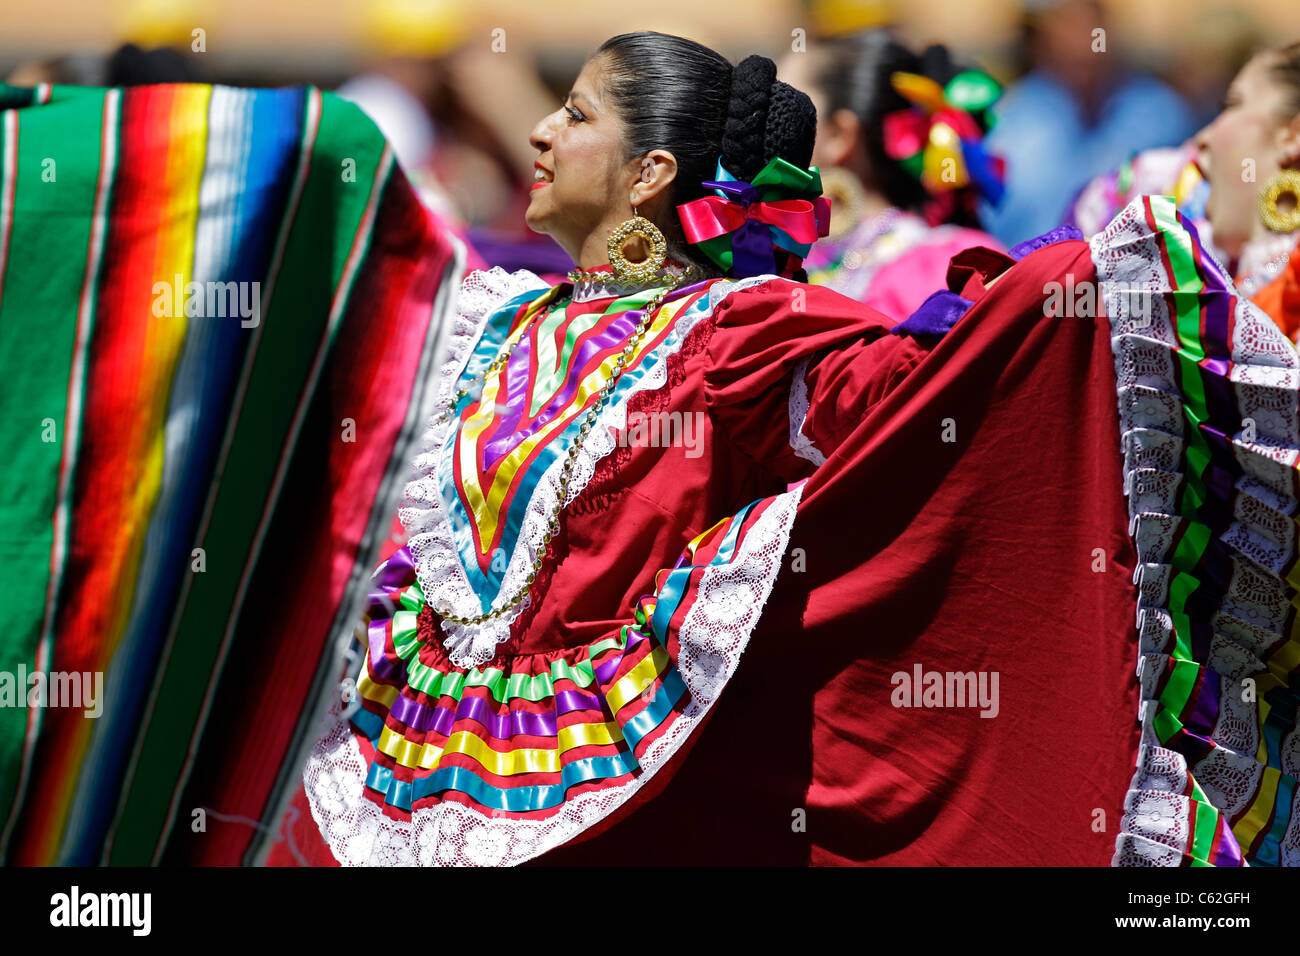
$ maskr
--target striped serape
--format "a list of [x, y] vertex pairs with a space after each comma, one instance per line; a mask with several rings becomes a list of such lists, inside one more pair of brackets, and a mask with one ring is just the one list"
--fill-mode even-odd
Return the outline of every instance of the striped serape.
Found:
[[354, 106], [313, 88], [243, 90], [200, 84], [125, 89], [0, 87], [0, 362], [4, 377], [0, 431], [8, 460], [0, 478], [0, 572], [10, 624], [0, 635], [0, 860], [10, 864], [145, 864], [167, 860], [237, 863], [256, 854], [287, 782], [297, 783], [301, 746], [336, 685], [334, 646], [350, 634], [391, 520], [413, 440], [428, 417], [436, 340], [464, 259], [464, 247], [421, 206], [375, 126]]

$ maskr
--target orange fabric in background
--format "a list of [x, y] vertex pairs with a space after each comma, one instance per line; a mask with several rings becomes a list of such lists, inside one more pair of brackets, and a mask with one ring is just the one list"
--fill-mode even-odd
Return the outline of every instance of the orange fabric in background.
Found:
[[1276, 279], [1257, 293], [1252, 301], [1274, 320], [1292, 342], [1297, 341], [1297, 334], [1300, 330], [1300, 246], [1292, 252], [1285, 269]]

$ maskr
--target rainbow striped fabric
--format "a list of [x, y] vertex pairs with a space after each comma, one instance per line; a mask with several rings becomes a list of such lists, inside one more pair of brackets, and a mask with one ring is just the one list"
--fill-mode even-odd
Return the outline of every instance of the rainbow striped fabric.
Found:
[[[9, 459], [0, 479], [0, 566], [8, 617], [0, 645], [0, 857], [10, 863], [240, 862], [297, 778], [303, 729], [333, 683], [331, 637], [350, 632], [391, 520], [412, 444], [430, 411], [433, 353], [464, 251], [421, 207], [375, 126], [354, 107], [316, 89], [253, 90], [180, 85], [117, 89], [0, 87], [0, 365], [5, 382], [0, 431]], [[34, 673], [83, 677], [90, 708], [27, 697]], [[210, 808], [211, 826], [196, 834], [191, 811]], [[246, 821], [213, 839], [219, 819]], [[6, 701], [4, 674], [23, 696]]]
[[1115, 854], [1117, 865], [1300, 865], [1300, 810], [1297, 806], [1300, 748], [1297, 715], [1300, 667], [1300, 554], [1297, 529], [1300, 453], [1300, 357], [1276, 326], [1250, 303], [1237, 297], [1230, 276], [1203, 249], [1195, 229], [1167, 196], [1138, 198], [1091, 242], [1116, 354], [1125, 484], [1138, 567], [1142, 741]]

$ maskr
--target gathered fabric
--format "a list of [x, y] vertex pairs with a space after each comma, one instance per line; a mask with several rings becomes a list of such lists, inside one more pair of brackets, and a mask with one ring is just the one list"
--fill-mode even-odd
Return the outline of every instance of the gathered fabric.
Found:
[[[894, 324], [833, 293], [772, 278], [719, 297], [666, 387], [636, 396], [672, 408], [702, 391], [713, 457], [700, 487], [681, 448], [604, 457], [598, 467], [639, 481], [591, 481], [592, 507], [565, 514], [567, 540], [531, 609], [486, 667], [450, 662], [408, 556], [399, 552], [380, 575], [358, 710], [316, 748], [306, 776], [310, 805], [334, 858], [346, 863], [661, 863], [1270, 865], [1294, 863], [1294, 710], [1288, 710], [1294, 646], [1288, 632], [1294, 538], [1279, 521], [1299, 445], [1295, 438], [1296, 359], [1274, 324], [1238, 298], [1170, 201], [1142, 198], [1090, 243], [1060, 234], [1015, 262], [986, 249], [953, 258], [947, 290], [966, 309], [938, 335], [885, 334]], [[779, 488], [709, 524], [692, 502], [731, 490], [717, 481], [729, 452]], [[679, 554], [652, 536], [635, 550], [618, 531], [645, 498], [688, 520]], [[656, 482], [654, 466], [668, 458], [672, 482]], [[625, 591], [622, 615], [606, 594]]]

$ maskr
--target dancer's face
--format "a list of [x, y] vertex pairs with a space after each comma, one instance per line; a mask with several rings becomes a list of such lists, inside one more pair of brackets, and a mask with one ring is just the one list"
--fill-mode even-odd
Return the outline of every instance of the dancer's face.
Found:
[[551, 235], [583, 269], [608, 261], [604, 242], [613, 228], [631, 216], [634, 203], [641, 215], [654, 220], [677, 168], [671, 154], [660, 150], [624, 161], [623, 124], [603, 91], [604, 58], [597, 56], [587, 62], [561, 108], [543, 118], [532, 131], [530, 141], [539, 152], [535, 166], [536, 174], [525, 219], [532, 231]]
[[1297, 118], [1290, 112], [1286, 88], [1275, 78], [1271, 70], [1274, 54], [1266, 53], [1252, 59], [1234, 79], [1227, 93], [1223, 112], [1196, 135], [1197, 162], [1212, 187], [1205, 212], [1212, 226], [1215, 244], [1235, 259], [1245, 241], [1260, 232], [1257, 199], [1264, 184], [1283, 167], [1300, 162], [1300, 140], [1297, 136]]

